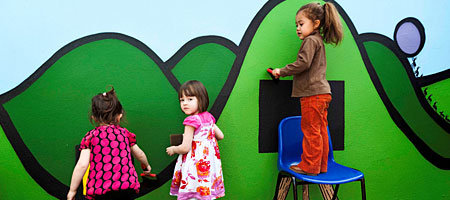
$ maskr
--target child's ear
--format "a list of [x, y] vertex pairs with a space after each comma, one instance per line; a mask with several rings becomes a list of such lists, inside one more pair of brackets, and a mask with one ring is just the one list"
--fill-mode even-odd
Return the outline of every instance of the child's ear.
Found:
[[123, 114], [120, 114], [118, 115], [116, 120], [118, 121], [116, 122], [120, 122], [121, 118], [122, 118]]
[[320, 20], [314, 20], [314, 29], [315, 29], [319, 28], [320, 24]]

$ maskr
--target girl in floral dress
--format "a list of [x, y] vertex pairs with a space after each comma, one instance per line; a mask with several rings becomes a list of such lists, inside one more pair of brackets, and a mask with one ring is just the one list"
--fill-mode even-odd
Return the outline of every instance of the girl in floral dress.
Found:
[[224, 136], [222, 132], [215, 123], [215, 119], [207, 110], [209, 103], [209, 99], [206, 89], [202, 83], [198, 81], [189, 81], [180, 86], [179, 95], [180, 105], [183, 112], [189, 116], [184, 120], [183, 124], [185, 127], [182, 144], [177, 146], [171, 146], [166, 149], [167, 155], [179, 154], [177, 162], [175, 166], [174, 173], [170, 190], [170, 195], [177, 196], [179, 200], [189, 199], [208, 200], [225, 196], [222, 168], [217, 140], [221, 140]]

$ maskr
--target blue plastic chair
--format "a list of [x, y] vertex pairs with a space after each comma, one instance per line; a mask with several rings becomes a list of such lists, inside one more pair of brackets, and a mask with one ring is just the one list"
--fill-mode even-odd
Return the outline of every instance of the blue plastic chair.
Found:
[[362, 199], [366, 200], [365, 187], [364, 174], [357, 170], [339, 164], [334, 161], [333, 150], [329, 129], [328, 132], [329, 138], [329, 151], [327, 172], [318, 174], [317, 176], [310, 176], [296, 173], [288, 168], [293, 164], [298, 164], [301, 159], [303, 134], [300, 127], [301, 116], [295, 116], [291, 117], [288, 117], [282, 120], [279, 125], [278, 158], [278, 168], [279, 172], [278, 177], [276, 193], [274, 198], [276, 198], [278, 194], [278, 186], [282, 177], [291, 177], [292, 179], [294, 195], [294, 199], [297, 199], [297, 184], [303, 185], [304, 184], [327, 184], [336, 185], [334, 191], [333, 200], [337, 198], [338, 189], [340, 184], [356, 181], [360, 181], [361, 185]]

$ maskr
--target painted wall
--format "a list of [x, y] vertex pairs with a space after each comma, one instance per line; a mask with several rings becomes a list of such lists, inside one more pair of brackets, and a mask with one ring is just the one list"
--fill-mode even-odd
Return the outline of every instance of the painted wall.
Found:
[[[36, 2], [1, 2], [1, 23], [8, 31], [2, 33], [0, 52], [2, 56], [0, 94], [0, 122], [2, 127], [0, 137], [0, 195], [2, 199], [41, 199], [64, 198], [75, 161], [75, 146], [86, 132], [92, 128], [87, 119], [90, 98], [110, 84], [114, 85], [127, 113], [127, 128], [136, 133], [139, 145], [148, 155], [154, 171], [161, 177], [159, 182], [143, 185], [142, 199], [168, 199], [171, 174], [170, 167], [175, 158], [167, 156], [163, 150], [169, 145], [168, 135], [183, 131], [181, 122], [185, 116], [180, 112], [175, 89], [186, 80], [198, 79], [206, 85], [212, 102], [209, 110], [218, 118], [218, 124], [227, 136], [219, 143], [222, 156], [226, 193], [225, 199], [270, 199], [275, 192], [277, 153], [259, 153], [258, 145], [259, 121], [259, 82], [270, 78], [264, 70], [268, 67], [282, 66], [293, 61], [301, 42], [295, 34], [294, 17], [296, 10], [308, 1], [288, 1], [212, 3], [208, 1], [200, 2], [134, 2], [130, 3]], [[345, 150], [335, 152], [335, 158], [339, 163], [361, 170], [365, 174], [368, 199], [449, 199], [450, 173], [449, 125], [444, 116], [449, 113], [450, 92], [448, 67], [444, 58], [450, 51], [442, 34], [449, 33], [450, 23], [445, 21], [435, 25], [436, 14], [444, 18], [450, 14], [442, 12], [446, 1], [440, 2], [443, 6], [415, 6], [404, 1], [386, 2], [371, 3], [363, 6], [346, 1], [337, 1], [344, 24], [345, 40], [339, 47], [327, 46], [328, 81], [344, 81]], [[398, 21], [413, 16], [424, 26], [426, 38], [423, 48], [416, 56], [416, 67], [412, 63], [413, 57], [407, 57], [392, 39]], [[359, 184], [352, 183], [341, 186], [339, 198], [355, 199], [360, 197]], [[311, 198], [316, 199], [321, 194], [316, 187], [311, 187]], [[390, 10], [392, 14], [378, 14], [379, 10]], [[374, 16], [385, 23], [373, 23]]]

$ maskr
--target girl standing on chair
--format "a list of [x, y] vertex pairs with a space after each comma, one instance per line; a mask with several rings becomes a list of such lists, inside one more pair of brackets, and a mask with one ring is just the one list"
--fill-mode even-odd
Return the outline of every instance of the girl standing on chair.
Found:
[[296, 165], [292, 165], [290, 169], [297, 173], [311, 175], [315, 175], [327, 172], [327, 162], [329, 146], [327, 127], [328, 123], [327, 118], [327, 111], [331, 98], [331, 91], [330, 86], [326, 78], [326, 62], [324, 42], [338, 45], [342, 40], [343, 35], [342, 31], [342, 27], [338, 13], [335, 7], [332, 3], [327, 2], [323, 5], [316, 3], [310, 3], [303, 6], [298, 10], [295, 20], [296, 24], [298, 37], [303, 41], [299, 50], [297, 60], [293, 63], [289, 64], [282, 68], [275, 68], [272, 73], [276, 78], [293, 75], [293, 82], [292, 97], [300, 97], [301, 111], [302, 118], [301, 123], [301, 128], [304, 134], [302, 145], [303, 149], [300, 163]]

